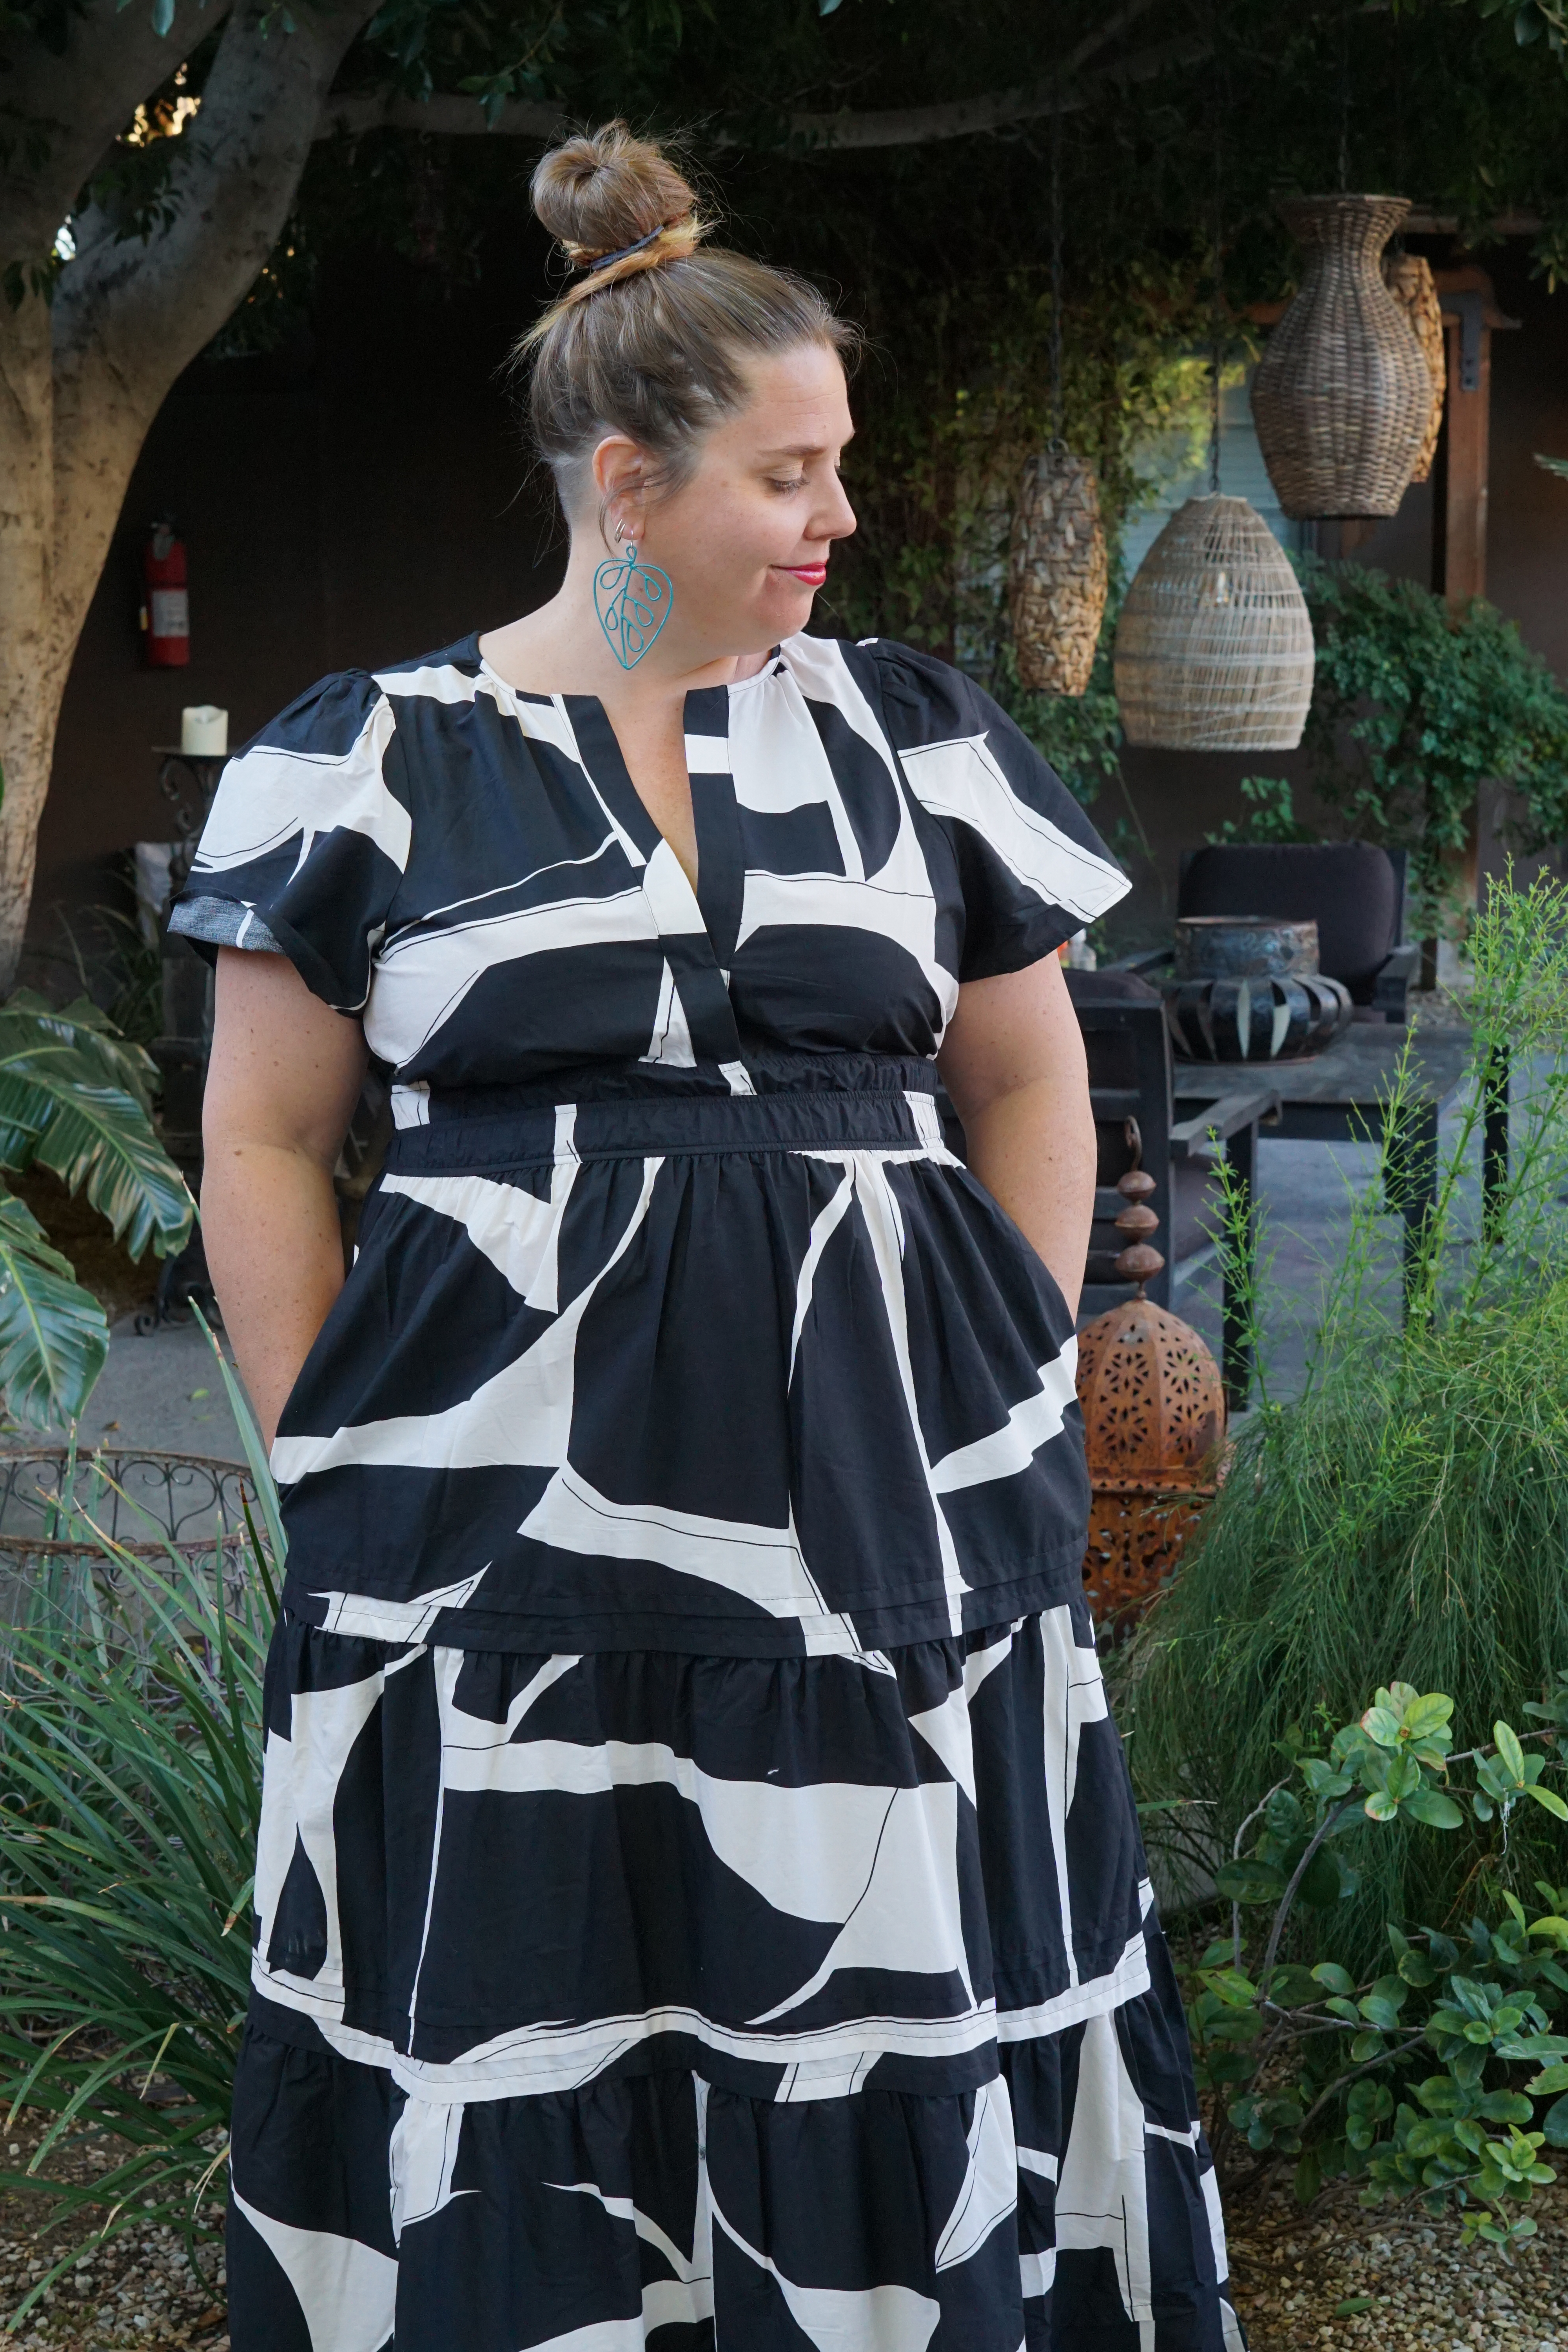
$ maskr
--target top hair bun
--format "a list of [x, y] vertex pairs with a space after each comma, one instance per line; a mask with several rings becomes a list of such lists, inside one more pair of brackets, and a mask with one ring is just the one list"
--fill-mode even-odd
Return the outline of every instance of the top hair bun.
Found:
[[623, 121], [615, 121], [594, 132], [575, 135], [545, 153], [531, 174], [531, 195], [535, 215], [577, 265], [590, 268], [595, 257], [621, 250], [666, 226], [689, 218], [697, 204], [689, 184], [655, 144], [637, 138]]

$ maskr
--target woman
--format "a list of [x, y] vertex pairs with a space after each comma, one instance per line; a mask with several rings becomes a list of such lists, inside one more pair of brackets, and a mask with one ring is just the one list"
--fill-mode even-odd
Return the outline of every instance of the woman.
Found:
[[[1080, 1591], [1087, 1497], [1072, 1337], [1095, 1176], [1082, 1054], [1054, 950], [1127, 887], [1068, 794], [996, 707], [952, 668], [900, 646], [801, 635], [851, 513], [839, 480], [850, 333], [803, 281], [702, 244], [690, 190], [619, 124], [544, 157], [533, 202], [582, 275], [530, 338], [531, 423], [572, 527], [564, 584], [541, 611], [411, 664], [328, 678], [229, 765], [175, 925], [219, 957], [203, 1206], [210, 1265], [284, 1495], [291, 1550], [270, 1675], [252, 2005], [236, 2088], [229, 2277], [235, 2352], [1216, 2352], [1239, 2343], [1176, 2002]], [[370, 1054], [392, 1071], [397, 1130], [346, 1283], [330, 1179]], [[939, 1070], [964, 1122], [969, 1171], [945, 1150], [933, 1097]]]

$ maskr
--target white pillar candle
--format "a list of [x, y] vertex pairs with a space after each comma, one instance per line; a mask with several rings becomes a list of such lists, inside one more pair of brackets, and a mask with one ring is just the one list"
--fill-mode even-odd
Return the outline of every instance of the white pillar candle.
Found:
[[185, 707], [181, 713], [181, 750], [185, 755], [226, 756], [228, 715], [226, 710], [211, 705]]

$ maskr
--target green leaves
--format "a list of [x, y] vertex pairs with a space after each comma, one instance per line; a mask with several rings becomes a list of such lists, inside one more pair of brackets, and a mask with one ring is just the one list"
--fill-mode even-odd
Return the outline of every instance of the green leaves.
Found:
[[[1394, 1967], [1366, 1984], [1334, 1959], [1307, 1967], [1277, 1958], [1297, 1899], [1309, 1900], [1316, 1875], [1337, 1891], [1341, 1864], [1333, 1842], [1350, 1822], [1405, 1821], [1411, 1829], [1453, 1831], [1466, 1815], [1442, 1780], [1468, 1763], [1504, 1806], [1537, 1790], [1554, 1755], [1533, 1752], [1504, 1719], [1494, 1722], [1492, 1747], [1454, 1757], [1451, 1698], [1395, 1681], [1331, 1738], [1329, 1759], [1300, 1756], [1301, 1734], [1287, 1742], [1311, 1807], [1289, 1784], [1273, 1789], [1253, 1811], [1254, 1846], [1215, 1874], [1220, 1898], [1265, 1912], [1263, 1967], [1248, 1974], [1227, 1939], [1208, 1948], [1189, 2007], [1201, 2088], [1223, 2100], [1226, 2124], [1254, 2157], [1295, 2158], [1294, 2194], [1306, 2202], [1326, 2179], [1346, 2174], [1365, 2178], [1364, 2202], [1388, 2196], [1458, 2197], [1469, 2235], [1506, 2247], [1528, 2236], [1536, 2225], [1517, 2209], [1552, 2177], [1539, 2150], [1568, 2142], [1568, 2034], [1551, 2030], [1568, 1982], [1557, 1955], [1568, 1947], [1568, 1889], [1536, 1882], [1545, 1907], [1533, 1920], [1513, 1890], [1500, 1890], [1502, 1916], [1471, 1920], [1463, 1938], [1385, 1924]], [[1441, 2071], [1411, 2080], [1434, 2052]]]
[[1316, 679], [1307, 736], [1316, 790], [1342, 813], [1351, 834], [1411, 848], [1423, 897], [1440, 901], [1446, 893], [1441, 853], [1460, 844], [1478, 788], [1488, 777], [1507, 780], [1526, 804], [1519, 845], [1560, 838], [1568, 824], [1568, 696], [1503, 615], [1479, 599], [1456, 619], [1439, 596], [1411, 581], [1394, 581], [1362, 566], [1328, 566], [1307, 557], [1298, 560], [1316, 640]]
[[[152, 1061], [84, 998], [60, 1013], [29, 992], [18, 992], [0, 1008], [0, 1164], [21, 1170], [35, 1162], [49, 1168], [103, 1214], [134, 1256], [152, 1246], [160, 1256], [181, 1248], [188, 1236], [195, 1210], [183, 1180], [161, 1146], [151, 1122]], [[35, 1427], [78, 1418], [108, 1354], [108, 1323], [97, 1301], [76, 1283], [73, 1268], [22, 1202], [0, 1193], [0, 1389], [14, 1417]]]
[[1461, 1808], [1453, 1799], [1439, 1790], [1423, 1787], [1412, 1792], [1404, 1803], [1404, 1811], [1411, 1817], [1431, 1827], [1446, 1830], [1457, 1829], [1462, 1824], [1464, 1817]]
[[76, 1283], [70, 1262], [50, 1245], [39, 1223], [19, 1200], [0, 1193], [0, 1387], [14, 1418], [35, 1427], [74, 1420], [80, 1412], [108, 1355], [108, 1322], [100, 1304]]
[[149, 1057], [112, 1032], [96, 1008], [84, 1000], [58, 1013], [41, 999], [20, 991], [0, 1008], [0, 1162], [21, 1170], [36, 1160], [52, 1170], [103, 1214], [134, 1257], [151, 1245], [161, 1257], [183, 1247], [195, 1213], [188, 1191], [151, 1127], [149, 1089], [153, 1072]]
[[1284, 1892], [1287, 1881], [1284, 1873], [1275, 1864], [1256, 1860], [1242, 1860], [1226, 1864], [1216, 1873], [1215, 1883], [1219, 1895], [1231, 1902], [1247, 1905], [1278, 1901]]
[[[244, 1929], [259, 1811], [263, 1665], [274, 1608], [271, 1564], [254, 1543], [243, 1560], [229, 1549], [227, 1587], [214, 1560], [168, 1549], [153, 1564], [116, 1550], [85, 1601], [74, 1566], [65, 1585], [39, 1590], [32, 1620], [14, 1635], [19, 1664], [0, 1704], [0, 2098], [25, 2098], [49, 2119], [34, 2168], [57, 2178], [50, 2157], [90, 2125], [114, 2132], [126, 2150], [110, 2173], [60, 2188], [57, 2214], [96, 2238], [168, 2222], [187, 2238], [216, 2233], [235, 2056], [247, 1994], [248, 1937]], [[79, 2242], [30, 2285], [24, 2313], [82, 2251]], [[181, 2102], [153, 2105], [142, 2094], [153, 2071], [178, 2088]]]
[[1527, 1796], [1558, 1820], [1568, 1822], [1568, 1803], [1553, 1790], [1542, 1784], [1547, 1759], [1540, 1755], [1526, 1755], [1519, 1738], [1508, 1724], [1500, 1720], [1493, 1727], [1495, 1754], [1479, 1760], [1476, 1773], [1481, 1794], [1473, 1801], [1479, 1818], [1488, 1819], [1494, 1805], [1507, 1811], [1521, 1796]]

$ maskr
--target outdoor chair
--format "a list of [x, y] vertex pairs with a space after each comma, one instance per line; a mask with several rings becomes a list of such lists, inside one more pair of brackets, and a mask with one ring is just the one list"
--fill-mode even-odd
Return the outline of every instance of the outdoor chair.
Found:
[[[1097, 1142], [1095, 1207], [1079, 1318], [1080, 1324], [1131, 1297], [1132, 1286], [1116, 1274], [1115, 1260], [1127, 1237], [1116, 1231], [1115, 1219], [1126, 1204], [1116, 1181], [1136, 1164], [1154, 1181], [1148, 1205], [1160, 1222], [1152, 1240], [1166, 1263], [1144, 1292], [1159, 1307], [1171, 1308], [1173, 1274], [1183, 1263], [1211, 1248], [1216, 1229], [1219, 1195], [1214, 1160], [1226, 1155], [1250, 1192], [1254, 1184], [1256, 1147], [1259, 1123], [1277, 1118], [1279, 1102], [1266, 1072], [1216, 1067], [1211, 1081], [1176, 1095], [1171, 1044], [1159, 990], [1130, 971], [1114, 969], [1092, 972], [1070, 970], [1064, 975], [1085, 1042]], [[1250, 1355], [1243, 1316], [1227, 1281], [1223, 1304], [1223, 1371], [1230, 1410], [1245, 1407], [1250, 1381]]]
[[[1291, 844], [1211, 844], [1183, 853], [1179, 878], [1176, 917], [1252, 916], [1318, 922], [1321, 971], [1345, 983], [1352, 1000], [1352, 1020], [1405, 1023], [1407, 992], [1415, 976], [1420, 946], [1403, 942], [1407, 853], [1363, 842]], [[1155, 972], [1168, 961], [1172, 950], [1168, 946], [1123, 960], [1120, 970]]]

